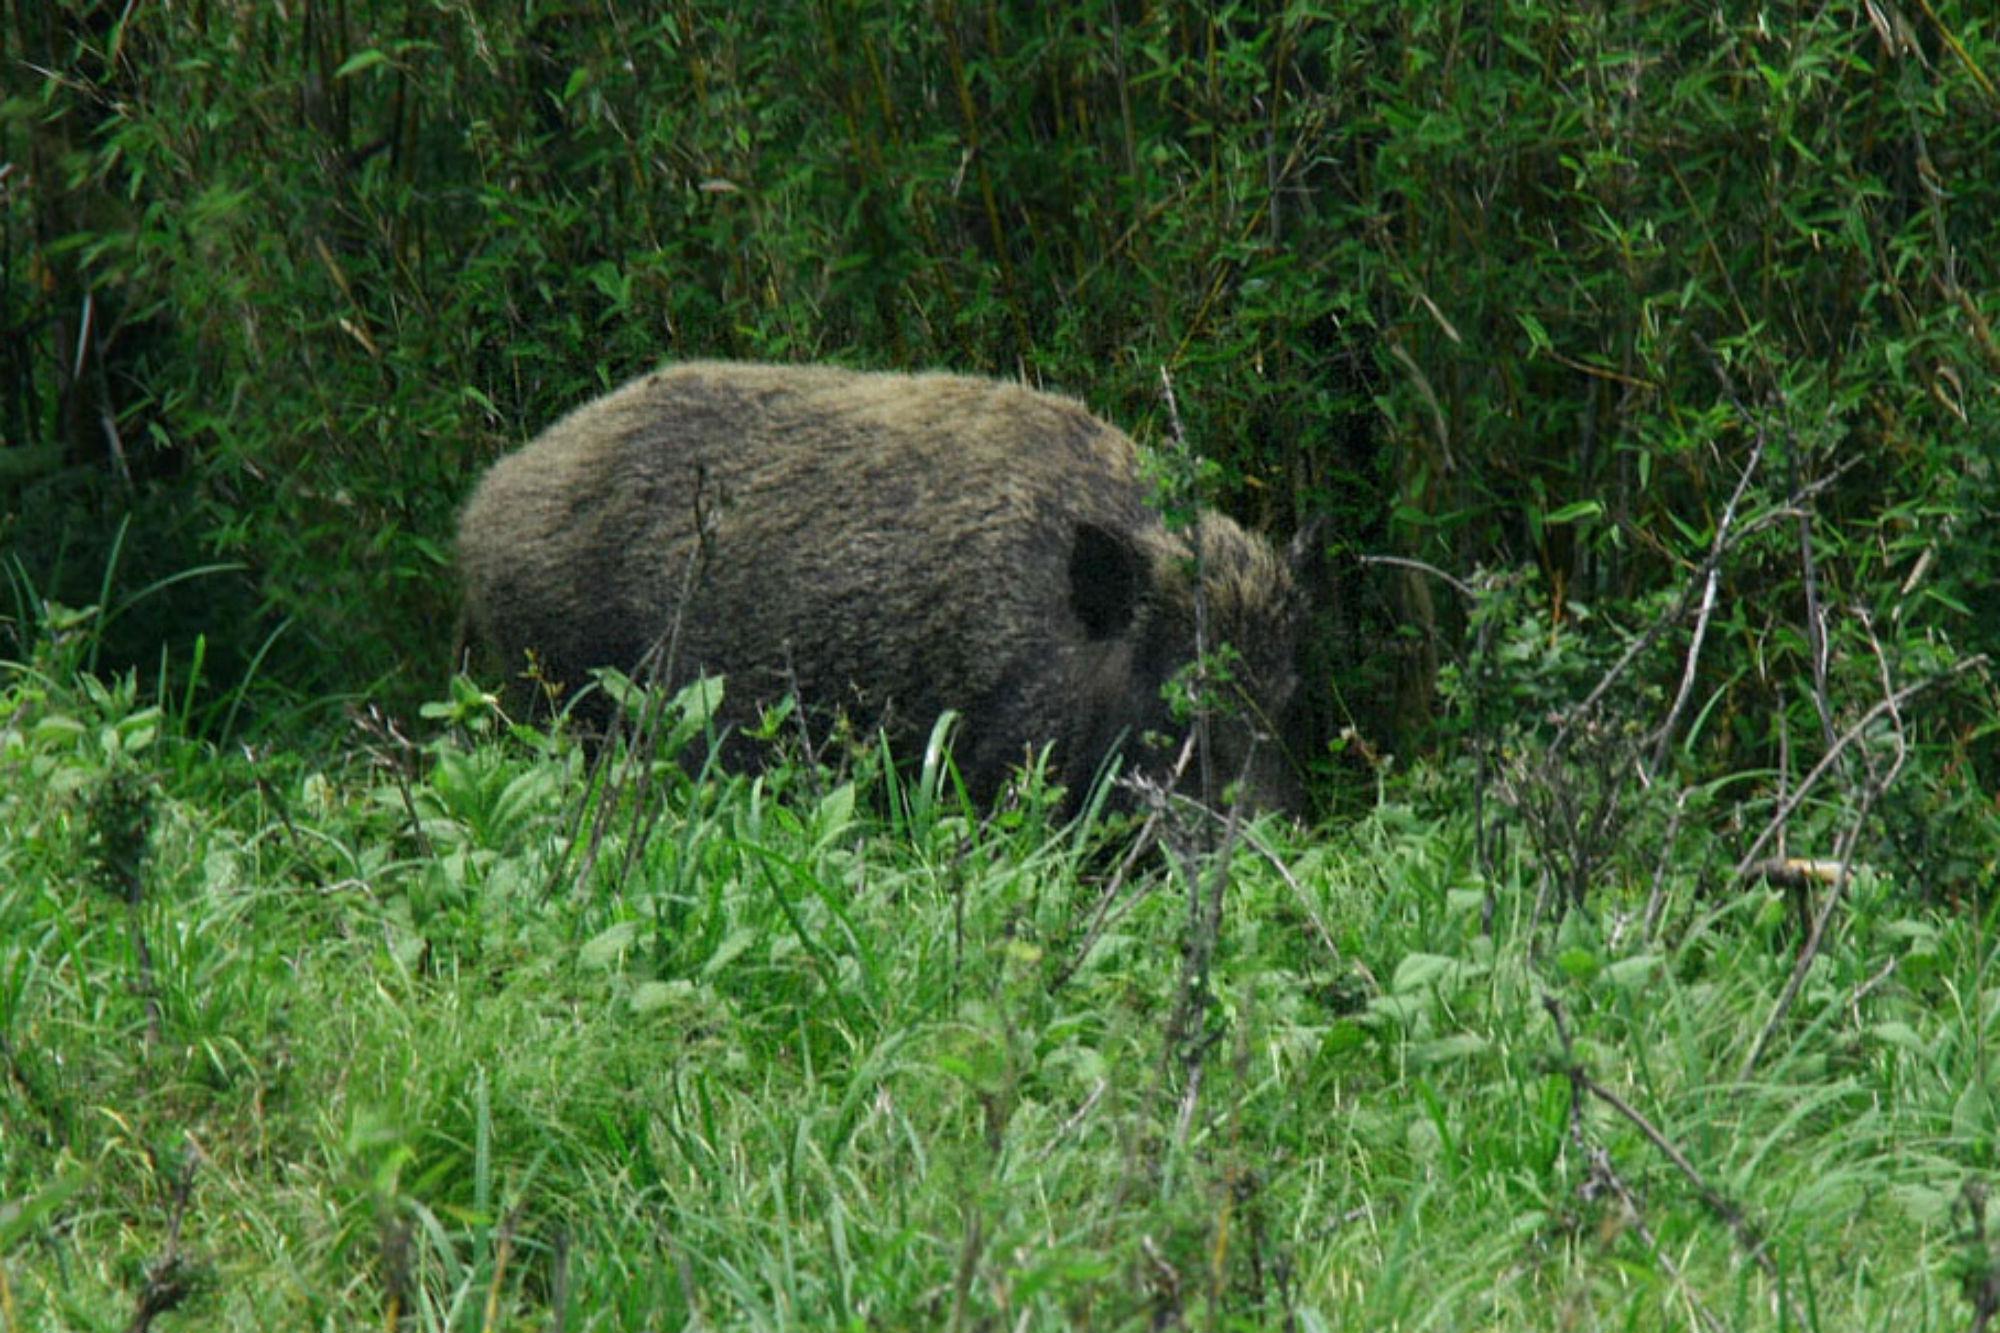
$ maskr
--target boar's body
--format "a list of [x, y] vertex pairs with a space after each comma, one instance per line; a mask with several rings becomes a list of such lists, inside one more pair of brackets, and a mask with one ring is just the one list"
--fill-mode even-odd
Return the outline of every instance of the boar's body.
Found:
[[[1054, 772], [1076, 793], [1114, 747], [1171, 724], [1160, 686], [1195, 655], [1194, 543], [1201, 546], [1210, 642], [1228, 641], [1241, 655], [1235, 674], [1261, 724], [1275, 721], [1291, 688], [1292, 580], [1270, 548], [1225, 518], [1205, 514], [1185, 533], [1170, 533], [1148, 501], [1131, 440], [1072, 402], [1009, 383], [939, 374], [867, 374], [831, 368], [688, 363], [647, 375], [579, 409], [491, 469], [464, 510], [458, 540], [471, 632], [515, 671], [531, 648], [548, 676], [576, 685], [597, 665], [632, 670], [655, 646], [670, 652], [669, 675], [724, 674], [726, 721], [793, 690], [816, 717], [840, 709], [862, 726], [883, 725], [906, 756], [947, 707], [963, 714], [955, 755], [973, 793], [988, 800], [1033, 745], [1054, 744]], [[1253, 785], [1267, 804], [1292, 796], [1280, 752], [1262, 744]], [[1250, 750], [1248, 729], [1231, 725], [1216, 768], [1227, 778]]]

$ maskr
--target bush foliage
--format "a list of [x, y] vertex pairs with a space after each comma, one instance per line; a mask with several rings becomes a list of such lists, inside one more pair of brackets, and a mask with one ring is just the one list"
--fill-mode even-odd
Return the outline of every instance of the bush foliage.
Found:
[[[480, 466], [578, 401], [666, 357], [725, 356], [948, 367], [1027, 377], [1079, 393], [1110, 418], [1158, 437], [1164, 368], [1221, 503], [1269, 529], [1328, 513], [1339, 553], [1397, 554], [1448, 569], [1533, 566], [1550, 620], [1631, 603], [1700, 562], [1731, 490], [1754, 463], [1748, 506], [1813, 496], [1803, 525], [1770, 524], [1729, 561], [1721, 597], [1729, 636], [1712, 669], [1737, 752], [1773, 757], [1769, 717], [1826, 633], [1846, 641], [1858, 607], [1905, 638], [1987, 646], [1995, 622], [1992, 447], [2000, 34], [1983, 4], [1770, 7], [1118, 3], [738, 6], [120, 5], [73, 2], [8, 10], [4, 323], [6, 525], [30, 588], [87, 603], [102, 576], [107, 514], [139, 514], [132, 550], [152, 562], [241, 561], [257, 606], [229, 616], [244, 657], [286, 616], [292, 679], [415, 699], [442, 674], [451, 516]], [[1407, 743], [1438, 660], [1463, 650], [1464, 610], [1423, 574], [1332, 564], [1317, 682], [1322, 735], [1346, 720]], [[1827, 627], [1809, 627], [1799, 545], [1809, 547]], [[167, 615], [132, 618], [133, 659], [147, 660]]]

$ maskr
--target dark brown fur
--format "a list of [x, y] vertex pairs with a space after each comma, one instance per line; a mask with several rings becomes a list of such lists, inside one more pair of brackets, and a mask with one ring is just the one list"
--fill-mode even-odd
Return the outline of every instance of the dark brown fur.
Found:
[[[1078, 792], [1115, 745], [1155, 768], [1161, 761], [1131, 745], [1141, 733], [1171, 729], [1160, 685], [1195, 656], [1193, 545], [1200, 544], [1211, 642], [1228, 641], [1241, 655], [1237, 681], [1259, 726], [1276, 722], [1291, 690], [1292, 581], [1283, 560], [1228, 519], [1207, 513], [1187, 533], [1170, 533], [1149, 501], [1131, 440], [1071, 401], [1003, 382], [946, 375], [866, 374], [831, 368], [689, 362], [643, 377], [576, 411], [490, 470], [463, 512], [458, 542], [471, 634], [516, 670], [532, 648], [549, 676], [579, 685], [591, 666], [633, 668], [654, 645], [672, 644], [671, 676], [723, 673], [728, 721], [793, 689], [814, 717], [841, 709], [862, 726], [886, 725], [899, 753], [912, 754], [944, 708], [964, 715], [955, 753], [971, 790], [988, 800], [1033, 746], [1054, 745], [1053, 772]], [[1252, 783], [1266, 803], [1289, 801], [1289, 775], [1268, 742]], [[1219, 726], [1218, 774], [1230, 780], [1250, 748], [1247, 727]]]

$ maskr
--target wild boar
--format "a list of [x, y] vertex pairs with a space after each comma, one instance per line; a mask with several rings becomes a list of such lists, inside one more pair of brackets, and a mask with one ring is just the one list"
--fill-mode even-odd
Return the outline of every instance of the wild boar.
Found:
[[1172, 755], [1141, 739], [1177, 730], [1162, 687], [1197, 656], [1196, 570], [1202, 579], [1206, 646], [1229, 645], [1223, 674], [1235, 699], [1211, 728], [1219, 781], [1247, 772], [1246, 795], [1265, 805], [1290, 806], [1299, 791], [1277, 733], [1292, 692], [1296, 588], [1288, 565], [1262, 540], [1212, 511], [1171, 532], [1153, 503], [1131, 439], [1072, 401], [1006, 382], [944, 374], [865, 373], [826, 367], [693, 362], [650, 373], [578, 409], [488, 471], [463, 511], [457, 539], [470, 635], [515, 670], [532, 649], [543, 676], [581, 686], [590, 667], [635, 668], [651, 651], [665, 655], [668, 680], [723, 674], [726, 723], [754, 719], [756, 707], [794, 692], [807, 716], [881, 728], [905, 758], [918, 751], [943, 709], [962, 715], [953, 753], [972, 795], [986, 803], [1036, 747], [1051, 746], [1050, 771], [1075, 795], [1113, 752], [1157, 775]]

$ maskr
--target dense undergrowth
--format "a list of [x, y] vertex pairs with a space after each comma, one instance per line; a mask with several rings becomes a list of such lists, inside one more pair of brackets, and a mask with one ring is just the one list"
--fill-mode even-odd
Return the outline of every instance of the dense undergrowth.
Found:
[[[2000, 646], [2000, 279], [2000, 32], [1986, 3], [1650, 6], [1292, 3], [456, 5], [409, 1], [167, 4], [0, 3], [0, 1329], [1236, 1328], [1980, 1330], [2000, 1308], [1988, 1190], [1999, 1146], [1991, 1069], [1999, 720], [1989, 658]], [[1292, 755], [1318, 780], [1318, 824], [1096, 814], [1071, 827], [1032, 780], [996, 813], [967, 813], [935, 760], [898, 769], [856, 744], [829, 770], [782, 755], [759, 777], [652, 759], [707, 751], [695, 717], [631, 762], [500, 726], [481, 684], [448, 681], [451, 517], [482, 466], [588, 396], [661, 360], [701, 355], [982, 371], [1073, 392], [1150, 444], [1185, 434], [1177, 480], [1273, 536], [1327, 519]]]
[[[260, 712], [362, 693], [405, 713], [441, 689], [451, 613], [451, 518], [482, 466], [592, 395], [663, 360], [716, 356], [1000, 373], [1075, 394], [1147, 443], [1166, 436], [1165, 374], [1212, 500], [1274, 535], [1327, 518], [1306, 699], [1309, 756], [1330, 780], [1351, 775], [1323, 751], [1345, 729], [1403, 755], [1435, 740], [1437, 672], [1466, 659], [1478, 611], [1410, 560], [1467, 581], [1479, 570], [1532, 570], [1545, 619], [1634, 615], [1708, 558], [1729, 509], [1744, 514], [1716, 571], [1714, 625], [1695, 684], [1713, 705], [1704, 738], [1727, 768], [1784, 768], [1821, 726], [1804, 683], [1830, 663], [1870, 663], [1870, 628], [1897, 658], [1945, 638], [1968, 655], [1997, 647], [1995, 508], [2000, 33], [1984, 0], [1816, 7], [1416, 3], [736, 4], [470, 6], [399, 0], [161, 6], [62, 0], [0, 10], [0, 543], [38, 594], [88, 606], [118, 544], [128, 589], [199, 566], [229, 566], [134, 605], [107, 627], [106, 659], [147, 672], [198, 632], [228, 688], [261, 660]], [[1932, 704], [1924, 738], [1962, 747], [1989, 787], [1996, 771], [1983, 715]]]
[[[1531, 837], [1504, 838], [1484, 870], [1460, 776], [1427, 769], [1399, 778], [1363, 818], [1306, 833], [1266, 817], [1240, 826], [1186, 811], [1059, 825], [1031, 780], [989, 818], [969, 817], [937, 764], [890, 772], [865, 750], [842, 772], [780, 764], [756, 778], [610, 754], [593, 768], [571, 743], [495, 728], [491, 697], [462, 682], [417, 733], [365, 716], [342, 753], [210, 748], [127, 682], [99, 681], [47, 652], [0, 690], [0, 1328], [158, 1328], [1647, 1328], [1967, 1329], [1994, 1294], [1996, 1259], [1981, 1228], [1997, 1136], [1988, 1057], [2000, 1005], [1987, 910], [1923, 902], [1920, 884], [1860, 866], [1792, 1001], [1783, 1000], [1807, 938], [1793, 894], [1724, 877], [1741, 837], [1726, 821], [1689, 820], [1655, 877], [1612, 878], [1558, 916]], [[703, 752], [700, 693], [687, 693], [654, 753]]]

